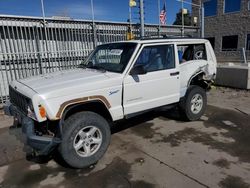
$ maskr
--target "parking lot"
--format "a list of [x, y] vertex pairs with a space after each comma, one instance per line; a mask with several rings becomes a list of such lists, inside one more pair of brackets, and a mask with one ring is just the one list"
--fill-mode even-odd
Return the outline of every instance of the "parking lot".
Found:
[[246, 91], [239, 91], [219, 88], [213, 90], [208, 95], [208, 99], [209, 105], [204, 116], [199, 121], [191, 122], [182, 121], [177, 111], [173, 110], [169, 111], [158, 111], [150, 112], [145, 114], [120, 123], [112, 127], [113, 134], [110, 147], [103, 158], [94, 166], [82, 170], [69, 168], [60, 163], [60, 159], [45, 161], [40, 161], [34, 162], [26, 160], [23, 144], [19, 140], [17, 130], [8, 129], [12, 124], [12, 120], [6, 116], [0, 115], [0, 150], [1, 154], [0, 159], [0, 187], [56, 187], [60, 188], [69, 187], [98, 187], [115, 188], [140, 187], [138, 188], [163, 187], [179, 188], [182, 187], [192, 188], [199, 187], [228, 187], [232, 188], [236, 187], [241, 188], [250, 187], [250, 149], [249, 145], [250, 141], [250, 93]]

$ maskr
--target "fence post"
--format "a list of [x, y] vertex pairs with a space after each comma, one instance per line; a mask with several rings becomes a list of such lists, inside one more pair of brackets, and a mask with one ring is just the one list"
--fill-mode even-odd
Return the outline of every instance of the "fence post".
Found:
[[35, 26], [35, 42], [37, 50], [37, 56], [39, 71], [39, 73], [42, 74], [42, 68], [41, 55], [41, 51], [39, 43], [39, 35], [38, 28], [39, 27]]
[[244, 46], [242, 49], [242, 54], [244, 63], [247, 64], [246, 53]]
[[96, 27], [96, 23], [93, 22], [91, 25], [92, 26], [93, 38], [93, 47], [94, 49], [97, 45], [97, 38]]

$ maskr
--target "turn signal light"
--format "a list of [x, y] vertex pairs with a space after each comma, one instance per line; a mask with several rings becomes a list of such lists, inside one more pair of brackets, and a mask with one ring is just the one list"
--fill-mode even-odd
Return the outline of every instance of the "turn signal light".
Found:
[[39, 105], [39, 111], [40, 115], [42, 118], [46, 118], [46, 112], [45, 108], [41, 105]]

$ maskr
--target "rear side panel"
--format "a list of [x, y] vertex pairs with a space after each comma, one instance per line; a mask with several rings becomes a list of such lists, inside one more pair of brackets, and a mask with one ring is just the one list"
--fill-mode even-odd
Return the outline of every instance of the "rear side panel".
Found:
[[[189, 60], [185, 62], [180, 63], [180, 74], [181, 84], [180, 82], [181, 88], [181, 97], [183, 97], [184, 96], [192, 78], [198, 74], [200, 73], [204, 73], [204, 78], [207, 80], [211, 80], [215, 78], [216, 73], [216, 69], [217, 63], [216, 58], [214, 54], [214, 52], [210, 43], [208, 41], [204, 44], [205, 43], [200, 43], [205, 45], [206, 55], [206, 59], [195, 59]], [[184, 45], [186, 44], [188, 45], [193, 43], [181, 43], [180, 44], [180, 45]], [[196, 43], [194, 43], [194, 44], [198, 44]]]

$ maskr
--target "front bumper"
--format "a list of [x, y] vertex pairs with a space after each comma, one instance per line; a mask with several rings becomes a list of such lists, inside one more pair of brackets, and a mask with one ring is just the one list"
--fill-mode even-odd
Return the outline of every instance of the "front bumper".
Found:
[[35, 133], [34, 122], [35, 121], [26, 116], [20, 111], [14, 105], [10, 103], [7, 103], [4, 107], [4, 113], [9, 116], [14, 116], [21, 125], [22, 127], [22, 132], [25, 136], [26, 144], [30, 146], [32, 148], [40, 155], [47, 155], [52, 151], [53, 151], [58, 144], [60, 144], [61, 140], [60, 138], [54, 137], [40, 136]]

